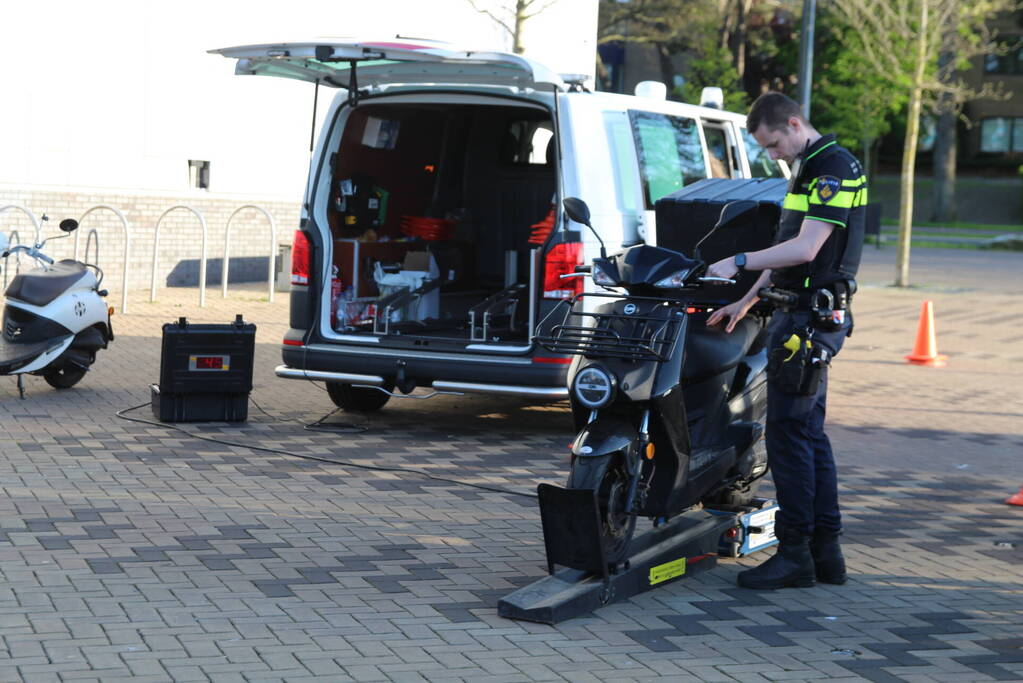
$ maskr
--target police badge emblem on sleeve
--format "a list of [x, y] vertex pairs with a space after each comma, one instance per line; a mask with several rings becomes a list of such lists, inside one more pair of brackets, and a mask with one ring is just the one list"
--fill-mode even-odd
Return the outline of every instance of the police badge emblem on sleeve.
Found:
[[841, 186], [841, 180], [833, 176], [822, 176], [818, 178], [816, 189], [821, 202], [826, 203], [830, 201], [833, 197], [837, 195]]

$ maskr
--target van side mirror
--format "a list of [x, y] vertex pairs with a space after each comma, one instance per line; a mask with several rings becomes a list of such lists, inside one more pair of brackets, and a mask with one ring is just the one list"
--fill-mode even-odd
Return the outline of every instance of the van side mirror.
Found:
[[59, 228], [66, 233], [70, 233], [74, 231], [79, 227], [79, 223], [74, 219], [68, 218], [63, 220], [59, 224]]
[[590, 221], [590, 213], [587, 204], [581, 199], [574, 197], [566, 197], [563, 202], [563, 206], [570, 219], [576, 222], [592, 228]]

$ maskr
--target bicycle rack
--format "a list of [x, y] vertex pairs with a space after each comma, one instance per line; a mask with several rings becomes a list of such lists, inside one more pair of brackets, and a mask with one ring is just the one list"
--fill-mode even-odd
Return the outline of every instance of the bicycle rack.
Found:
[[207, 249], [207, 238], [208, 234], [206, 221], [200, 212], [188, 205], [176, 205], [166, 210], [159, 218], [155, 228], [151, 280], [150, 302], [155, 302], [156, 296], [156, 276], [159, 242], [160, 226], [164, 218], [174, 210], [181, 209], [189, 211], [198, 218], [202, 232], [199, 280], [200, 300], [200, 308], [205, 306], [206, 265]]
[[[121, 294], [121, 312], [126, 314], [127, 310], [130, 234], [130, 223], [119, 209], [105, 204], [101, 204], [90, 208], [79, 218], [79, 225], [83, 223], [85, 218], [94, 211], [103, 210], [108, 210], [112, 212], [120, 219], [124, 232], [124, 239]], [[89, 242], [94, 234], [96, 235], [96, 259], [97, 265], [99, 260], [98, 233], [93, 228], [88, 234], [85, 250], [85, 255], [87, 259], [89, 248]], [[79, 260], [79, 253], [80, 233], [76, 232], [75, 236], [74, 253], [75, 260]]]
[[262, 213], [268, 220], [270, 227], [270, 251], [268, 273], [269, 286], [268, 297], [270, 302], [274, 302], [275, 276], [276, 270], [275, 266], [276, 252], [276, 228], [272, 215], [263, 207], [255, 205], [244, 205], [235, 210], [228, 219], [225, 229], [225, 238], [222, 271], [222, 297], [227, 299], [228, 283], [230, 232], [231, 222], [238, 213], [246, 209], [253, 209]]
[[[3, 270], [4, 288], [6, 289], [8, 282], [8, 275], [7, 260], [9, 259], [9, 255], [4, 257], [4, 266]], [[12, 230], [9, 239], [10, 243], [15, 244], [20, 243], [20, 235], [18, 230]], [[15, 254], [16, 262], [16, 277], [20, 272], [20, 252]]]
[[41, 231], [41, 223], [29, 209], [17, 204], [8, 204], [0, 208], [0, 214], [7, 210], [12, 209], [18, 210], [27, 215], [32, 222], [36, 232], [34, 244], [39, 242], [39, 239]]

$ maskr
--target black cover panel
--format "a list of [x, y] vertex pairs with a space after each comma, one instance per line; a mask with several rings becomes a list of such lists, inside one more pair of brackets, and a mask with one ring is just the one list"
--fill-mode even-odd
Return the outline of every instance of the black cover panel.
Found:
[[[693, 256], [693, 248], [708, 232], [716, 222], [724, 205], [736, 200], [753, 200], [759, 202], [759, 208], [754, 218], [745, 224], [720, 229], [706, 239], [700, 246], [700, 256], [708, 264], [740, 252], [756, 251], [773, 245], [788, 181], [784, 179], [765, 178], [761, 179], [704, 179], [658, 200], [655, 207], [658, 245]], [[759, 276], [759, 272], [751, 271], [743, 274], [736, 285], [707, 286], [694, 296], [692, 300], [712, 303], [728, 303], [736, 300], [748, 291]]]

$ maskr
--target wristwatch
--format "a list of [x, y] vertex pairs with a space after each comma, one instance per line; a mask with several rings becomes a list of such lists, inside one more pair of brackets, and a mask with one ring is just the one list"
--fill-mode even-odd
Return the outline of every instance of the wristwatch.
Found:
[[744, 270], [746, 266], [747, 257], [746, 253], [737, 253], [734, 258], [734, 263], [740, 272]]

